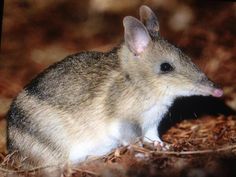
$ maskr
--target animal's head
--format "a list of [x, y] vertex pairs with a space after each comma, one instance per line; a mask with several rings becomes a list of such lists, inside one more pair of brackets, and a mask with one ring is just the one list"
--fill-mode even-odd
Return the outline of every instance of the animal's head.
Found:
[[213, 82], [209, 80], [205, 74], [192, 62], [190, 58], [179, 49], [169, 43], [162, 38], [159, 33], [159, 24], [156, 16], [150, 8], [146, 6], [140, 6], [140, 15], [141, 21], [133, 17], [129, 16], [125, 17], [123, 21], [125, 32], [124, 36], [125, 42], [121, 54], [123, 67], [129, 72], [131, 78], [147, 87], [152, 93], [156, 93], [158, 97], [165, 96], [174, 98], [180, 96], [202, 95], [204, 96], [211, 95], [217, 97], [222, 96], [223, 92], [222, 90], [215, 86]]

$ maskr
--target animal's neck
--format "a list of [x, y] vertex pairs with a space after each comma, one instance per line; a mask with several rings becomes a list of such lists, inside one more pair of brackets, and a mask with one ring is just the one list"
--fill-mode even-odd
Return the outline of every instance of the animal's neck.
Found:
[[147, 129], [145, 128], [148, 127], [153, 124], [159, 124], [159, 123], [162, 119], [166, 113], [173, 102], [173, 99], [169, 98], [163, 98], [161, 99], [156, 101], [151, 105], [150, 105], [141, 113], [143, 129]]

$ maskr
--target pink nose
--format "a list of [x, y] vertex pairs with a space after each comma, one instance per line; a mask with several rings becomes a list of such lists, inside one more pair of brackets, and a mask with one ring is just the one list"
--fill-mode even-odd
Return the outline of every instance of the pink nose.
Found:
[[217, 97], [221, 97], [223, 94], [223, 90], [221, 89], [214, 89], [212, 92], [212, 96]]

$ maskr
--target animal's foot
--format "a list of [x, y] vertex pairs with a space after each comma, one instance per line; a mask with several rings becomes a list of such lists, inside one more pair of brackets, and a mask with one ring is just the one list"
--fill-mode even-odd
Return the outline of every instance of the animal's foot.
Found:
[[158, 149], [159, 150], [169, 150], [170, 148], [170, 144], [166, 143], [161, 140], [159, 141], [156, 140], [154, 141], [153, 142], [154, 147]]
[[169, 150], [170, 148], [170, 144], [163, 142], [157, 135], [156, 137], [151, 139], [146, 137], [143, 138], [144, 142], [149, 143], [153, 145], [155, 149], [160, 150]]

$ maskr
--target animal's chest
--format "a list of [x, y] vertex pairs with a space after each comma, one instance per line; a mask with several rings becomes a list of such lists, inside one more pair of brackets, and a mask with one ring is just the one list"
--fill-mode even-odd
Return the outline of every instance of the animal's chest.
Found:
[[142, 129], [144, 130], [153, 125], [153, 124], [158, 125], [161, 120], [166, 112], [168, 111], [169, 104], [158, 104], [158, 103], [153, 105], [147, 109], [141, 114], [142, 122]]

